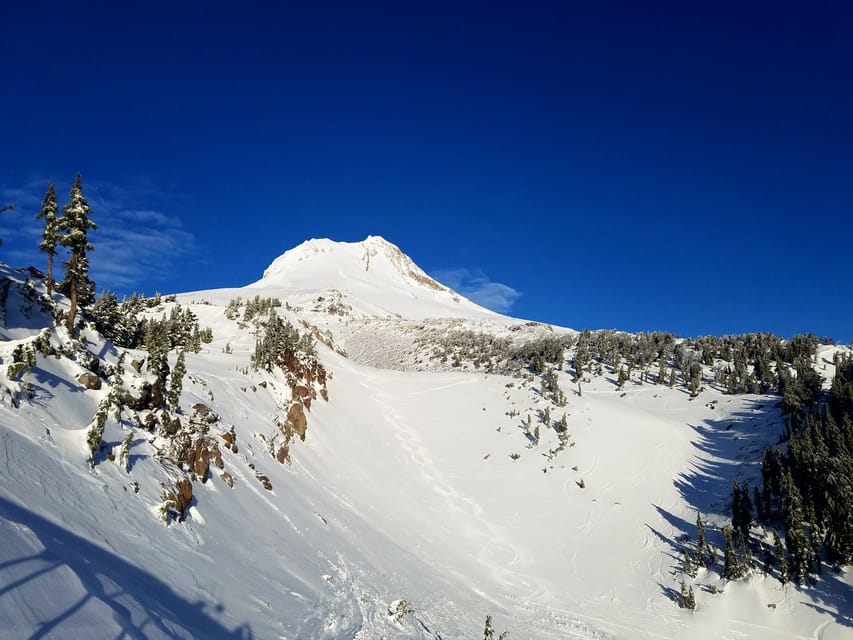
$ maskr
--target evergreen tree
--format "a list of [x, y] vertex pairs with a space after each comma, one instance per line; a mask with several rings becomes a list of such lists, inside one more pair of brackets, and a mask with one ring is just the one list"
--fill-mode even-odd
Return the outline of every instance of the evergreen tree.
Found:
[[67, 293], [70, 299], [70, 306], [66, 324], [69, 332], [73, 332], [78, 306], [84, 306], [91, 303], [94, 297], [94, 283], [88, 278], [88, 260], [85, 253], [94, 249], [88, 239], [88, 231], [97, 229], [97, 225], [90, 220], [91, 209], [83, 194], [80, 174], [78, 173], [70, 193], [70, 201], [63, 208], [63, 215], [58, 221], [57, 226], [59, 243], [70, 248], [70, 259], [65, 263], [66, 271], [64, 280], [59, 289]]
[[706, 533], [701, 517], [701, 513], [697, 512], [697, 518], [696, 522], [697, 530], [697, 541], [695, 559], [696, 564], [705, 567], [705, 559], [707, 550]]
[[129, 456], [130, 447], [134, 438], [134, 433], [132, 430], [122, 442], [119, 453], [119, 466], [129, 473], [130, 469]]
[[692, 611], [695, 610], [695, 595], [692, 588], [692, 585], [688, 587], [685, 583], [683, 577], [680, 584], [681, 606]]
[[123, 343], [118, 337], [119, 329], [122, 319], [122, 314], [115, 294], [109, 291], [103, 291], [91, 309], [91, 314], [99, 331], [105, 336], [115, 343]]
[[493, 628], [491, 615], [487, 615], [485, 620], [484, 637], [483, 635], [484, 640], [494, 640], [495, 636], [494, 628]]
[[626, 370], [624, 366], [622, 366], [619, 371], [617, 384], [619, 389], [622, 389], [627, 381], [629, 380], [629, 374]]
[[779, 579], [782, 584], [786, 584], [788, 580], [788, 567], [783, 543], [776, 530], [773, 531], [774, 543], [774, 553], [778, 568], [779, 568]]
[[753, 506], [750, 497], [749, 487], [748, 483], [744, 482], [740, 490], [740, 494], [739, 498], [740, 502], [739, 509], [740, 523], [740, 533], [744, 538], [748, 538], [752, 519], [752, 510]]
[[171, 384], [168, 396], [168, 401], [171, 409], [177, 412], [179, 408], [180, 397], [182, 389], [182, 382], [183, 378], [186, 373], [185, 356], [184, 349], [178, 353], [176, 364], [171, 373]]
[[790, 473], [786, 471], [782, 478], [782, 515], [785, 526], [786, 534], [785, 540], [790, 559], [790, 565], [791, 573], [795, 580], [799, 581], [807, 574], [810, 564], [811, 551], [804, 532], [802, 499]]
[[690, 554], [686, 548], [682, 548], [682, 573], [691, 577], [695, 577], [696, 571], [692, 561], [691, 562]]
[[166, 379], [169, 374], [168, 354], [169, 350], [169, 339], [166, 321], [149, 321], [145, 335], [145, 349], [149, 352], [148, 365], [148, 371], [156, 376], [161, 388], [165, 387]]
[[742, 568], [738, 560], [734, 548], [733, 534], [731, 526], [725, 526], [723, 530], [726, 545], [724, 552], [724, 577], [729, 580], [734, 580], [742, 577]]
[[49, 184], [48, 189], [42, 201], [40, 213], [37, 215], [37, 219], [44, 219], [44, 226], [42, 240], [40, 244], [40, 250], [47, 254], [47, 261], [46, 284], [48, 297], [52, 297], [53, 285], [53, 259], [56, 254], [56, 250], [58, 242], [58, 229], [56, 193], [55, 188], [53, 184]]

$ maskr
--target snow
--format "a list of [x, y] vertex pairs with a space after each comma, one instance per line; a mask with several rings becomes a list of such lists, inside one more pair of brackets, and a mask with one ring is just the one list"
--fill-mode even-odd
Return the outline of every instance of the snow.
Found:
[[[445, 288], [423, 283], [420, 270], [391, 244], [374, 236], [361, 243], [308, 242], [278, 258], [259, 281], [244, 288], [178, 295], [216, 338], [198, 354], [189, 354], [181, 406], [205, 402], [222, 417], [214, 432], [234, 426], [239, 453], [223, 450], [225, 469], [235, 480], [232, 489], [213, 472], [207, 482], [193, 482], [194, 502], [185, 521], [163, 524], [156, 510], [169, 475], [155, 457], [159, 439], [137, 428], [129, 473], [104, 457], [92, 469], [86, 464], [85, 429], [106, 389], [91, 392], [77, 383], [79, 363], [42, 356], [28, 378], [34, 397], [0, 405], [0, 636], [14, 638], [467, 638], [480, 638], [486, 613], [513, 638], [824, 638], [853, 637], [849, 615], [850, 574], [826, 575], [816, 587], [783, 586], [760, 572], [748, 581], [729, 584], [706, 571], [695, 579], [697, 612], [680, 610], [668, 597], [677, 588], [682, 535], [694, 537], [697, 508], [706, 520], [710, 542], [719, 546], [732, 479], [756, 479], [755, 450], [775, 441], [781, 424], [772, 396], [726, 396], [711, 388], [692, 401], [681, 389], [630, 383], [619, 393], [611, 376], [592, 377], [578, 397], [567, 373], [559, 374], [569, 405], [550, 409], [555, 418], [567, 412], [571, 445], [551, 460], [545, 454], [557, 445], [557, 433], [545, 427], [535, 448], [521, 428], [524, 419], [549, 405], [534, 382], [470, 370], [441, 370], [410, 351], [419, 327], [465, 326], [506, 335], [524, 322], [488, 312]], [[342, 354], [319, 344], [320, 356], [329, 373], [329, 402], [312, 402], [306, 440], [293, 442], [290, 465], [278, 464], [259, 437], [273, 435], [286, 388], [282, 375], [246, 370], [255, 337], [223, 316], [229, 299], [281, 295], [283, 317], [329, 331]], [[38, 328], [10, 315], [0, 331], [0, 388], [15, 385], [4, 377], [10, 351]], [[339, 316], [311, 303], [337, 290], [353, 312]], [[130, 425], [110, 419], [103, 439], [117, 450]], [[119, 353], [89, 332], [89, 345], [104, 361], [115, 365]], [[412, 606], [397, 622], [394, 615], [402, 599]], [[532, 337], [553, 330], [541, 325], [526, 327]], [[266, 491], [255, 474], [266, 474], [274, 489]], [[24, 277], [8, 270], [0, 274], [21, 285]], [[710, 594], [698, 585], [715, 584], [724, 593]], [[17, 284], [8, 299], [17, 304]]]
[[257, 289], [277, 289], [299, 295], [339, 291], [358, 313], [378, 317], [399, 317], [416, 320], [432, 317], [466, 317], [491, 318], [496, 314], [471, 302], [455, 292], [433, 280], [394, 245], [377, 236], [369, 236], [365, 241], [354, 243], [335, 242], [327, 239], [309, 240], [277, 258], [265, 271], [262, 279], [248, 286]]

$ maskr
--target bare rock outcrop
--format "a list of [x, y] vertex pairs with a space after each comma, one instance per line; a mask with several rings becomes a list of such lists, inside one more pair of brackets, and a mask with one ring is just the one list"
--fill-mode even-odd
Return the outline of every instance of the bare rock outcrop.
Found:
[[86, 388], [92, 390], [100, 390], [102, 385], [100, 377], [94, 373], [88, 371], [81, 374], [77, 377], [77, 381]]

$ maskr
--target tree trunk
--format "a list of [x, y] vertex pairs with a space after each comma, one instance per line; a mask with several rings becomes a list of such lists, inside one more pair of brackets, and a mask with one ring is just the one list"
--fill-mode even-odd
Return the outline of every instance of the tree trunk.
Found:
[[52, 299], [53, 285], [53, 279], [52, 275], [53, 269], [53, 255], [48, 253], [47, 274], [47, 290], [48, 298]]
[[71, 276], [69, 282], [70, 306], [66, 325], [69, 334], [73, 334], [74, 323], [77, 311], [77, 276], [76, 272], [77, 264], [77, 255], [73, 252], [70, 258], [70, 272]]

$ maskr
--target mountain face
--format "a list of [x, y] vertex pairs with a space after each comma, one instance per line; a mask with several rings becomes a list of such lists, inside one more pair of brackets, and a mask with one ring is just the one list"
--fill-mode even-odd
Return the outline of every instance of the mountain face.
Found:
[[395, 317], [418, 321], [428, 317], [469, 318], [486, 318], [496, 315], [473, 303], [431, 278], [396, 246], [377, 236], [370, 236], [361, 242], [351, 243], [336, 242], [326, 239], [309, 240], [279, 257], [267, 268], [261, 280], [248, 286], [253, 289], [291, 291], [300, 294], [316, 294], [350, 307], [353, 313], [376, 317]]
[[[480, 638], [486, 621], [511, 638], [849, 638], [849, 574], [829, 571], [815, 584], [781, 585], [773, 562], [751, 568], [748, 580], [723, 579], [724, 529], [730, 518], [732, 481], [760, 484], [760, 450], [777, 443], [784, 427], [777, 396], [767, 393], [729, 393], [721, 379], [728, 362], [666, 337], [582, 332], [504, 317], [481, 308], [431, 279], [394, 245], [373, 236], [358, 244], [311, 240], [277, 258], [259, 281], [245, 287], [96, 305], [72, 335], [52, 319], [67, 301], [46, 299], [43, 281], [3, 266], [0, 274], [0, 638]], [[684, 572], [683, 555], [697, 548], [697, 514], [711, 545], [700, 567]], [[818, 346], [813, 357], [829, 380], [842, 347]], [[756, 525], [748, 533], [757, 550], [771, 533]], [[682, 608], [689, 589], [696, 609]]]

